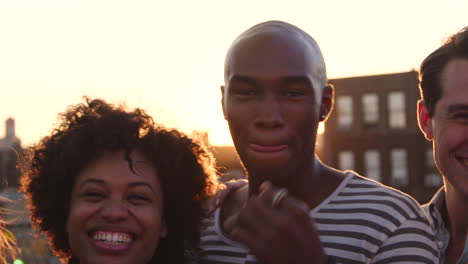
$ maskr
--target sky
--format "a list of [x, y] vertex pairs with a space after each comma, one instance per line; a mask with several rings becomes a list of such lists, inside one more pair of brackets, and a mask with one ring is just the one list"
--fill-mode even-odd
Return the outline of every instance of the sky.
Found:
[[98, 97], [113, 103], [125, 103], [129, 108], [139, 107], [145, 109], [158, 123], [190, 133], [194, 131], [208, 131], [211, 145], [232, 145], [227, 124], [222, 116], [220, 86], [223, 82], [223, 69], [225, 52], [236, 36], [255, 24], [269, 20], [282, 20], [298, 26], [315, 38], [324, 54], [329, 78], [369, 75], [417, 70], [422, 60], [442, 43], [443, 39], [468, 25], [468, 1], [441, 0], [326, 0], [286, 1], [264, 0], [133, 1], [109, 0], [0, 0], [0, 138], [4, 136], [4, 120], [11, 116], [16, 122], [16, 134], [25, 146], [33, 144], [48, 134], [57, 123], [57, 114], [66, 110], [67, 106], [83, 102], [83, 96]]

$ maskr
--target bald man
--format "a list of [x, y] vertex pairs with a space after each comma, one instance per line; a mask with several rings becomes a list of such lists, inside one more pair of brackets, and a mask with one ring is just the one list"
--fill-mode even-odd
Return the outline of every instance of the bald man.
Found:
[[434, 238], [434, 234], [419, 205], [407, 195], [360, 176], [351, 171], [343, 172], [327, 166], [315, 156], [315, 146], [318, 124], [329, 116], [333, 101], [333, 87], [327, 83], [325, 64], [320, 49], [312, 37], [297, 27], [281, 21], [269, 21], [255, 26], [242, 33], [229, 48], [225, 62], [225, 84], [221, 87], [223, 114], [228, 123], [235, 147], [249, 178], [248, 188], [228, 197], [222, 207], [215, 211], [212, 218], [206, 220], [202, 234], [200, 262], [205, 263], [360, 263], [438, 263], [438, 253]]

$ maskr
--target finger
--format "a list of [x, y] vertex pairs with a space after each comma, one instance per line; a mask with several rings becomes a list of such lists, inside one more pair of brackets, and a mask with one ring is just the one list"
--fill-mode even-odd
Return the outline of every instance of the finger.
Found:
[[262, 200], [264, 204], [273, 208], [278, 209], [281, 202], [287, 195], [287, 189], [282, 188], [278, 188], [274, 186], [269, 182], [266, 182], [262, 183], [259, 189], [260, 191], [258, 197]]
[[240, 189], [241, 189], [248, 184], [248, 181], [244, 180], [245, 179], [240, 179], [240, 180], [228, 182], [225, 184], [225, 188], [216, 195], [215, 206], [215, 207], [219, 207], [223, 203], [227, 196], [233, 192], [235, 192]]
[[281, 229], [285, 228], [288, 229], [293, 227], [296, 222], [299, 226], [306, 225], [310, 225], [312, 220], [309, 216], [309, 208], [306, 203], [286, 193], [286, 195], [276, 199], [282, 199], [273, 206], [272, 198], [282, 189], [272, 186], [266, 186], [266, 188], [257, 198], [257, 208], [255, 208], [256, 213], [261, 213], [268, 223], [266, 224], [270, 227], [270, 231], [274, 231], [276, 229]]
[[[298, 208], [304, 211], [309, 212], [309, 206], [305, 202], [298, 199], [289, 193], [281, 197], [276, 197], [279, 193], [281, 189], [271, 184], [270, 182], [266, 181], [261, 184], [260, 189], [261, 191], [259, 195], [265, 203], [278, 209], [291, 209], [295, 210]], [[277, 201], [273, 200], [279, 198], [281, 199]]]
[[231, 189], [229, 189], [227, 185], [225, 185], [216, 193], [215, 198], [214, 200], [213, 198], [213, 207], [216, 208], [220, 206], [224, 201], [228, 195], [231, 191]]
[[279, 208], [289, 211], [295, 211], [300, 210], [300, 211], [308, 213], [310, 210], [310, 209], [306, 202], [300, 200], [289, 194], [288, 194], [281, 200], [278, 206], [279, 206]]
[[239, 179], [241, 180], [227, 182], [225, 185], [225, 189], [217, 195], [216, 204], [214, 204], [218, 207], [222, 204], [226, 197], [232, 192], [234, 192], [240, 189], [248, 184], [248, 181], [243, 179]]
[[273, 184], [269, 181], [264, 181], [259, 187], [260, 192], [266, 191], [267, 190], [273, 187]]
[[235, 228], [232, 233], [232, 238], [237, 241], [238, 241], [244, 245], [248, 248], [251, 254], [255, 255], [258, 260], [264, 261], [263, 263], [272, 263], [269, 261], [265, 261], [271, 253], [270, 245], [268, 243], [264, 243], [264, 241], [259, 240], [257, 235], [246, 230], [241, 228]]
[[232, 239], [241, 243], [245, 245], [252, 252], [261, 252], [260, 248], [263, 243], [262, 242], [264, 241], [259, 241], [258, 237], [259, 236], [250, 230], [241, 227], [237, 227], [232, 231], [231, 235]]
[[244, 179], [239, 179], [239, 180], [227, 182], [226, 185], [228, 188], [230, 187], [237, 188], [242, 187], [247, 184], [248, 184], [248, 181]]
[[[251, 253], [264, 263], [272, 263], [268, 261], [268, 259], [276, 255], [271, 251], [273, 250], [287, 247], [292, 241], [290, 240], [291, 236], [290, 227], [298, 223], [291, 222], [289, 216], [281, 211], [276, 210], [267, 206], [265, 211], [261, 210], [256, 210], [257, 216], [250, 218], [248, 222], [243, 222], [243, 224], [239, 224], [233, 233], [233, 239], [242, 243], [248, 247]], [[258, 220], [262, 217], [258, 217], [259, 212], [268, 212], [269, 217], [268, 217], [266, 222], [262, 223]], [[294, 234], [305, 235], [295, 230], [293, 230]]]
[[[299, 237], [301, 233], [306, 233], [310, 234], [312, 233], [317, 234], [315, 222], [309, 215], [310, 209], [308, 205], [304, 202], [296, 198], [291, 195], [287, 195], [280, 203], [277, 208], [277, 211], [282, 213], [284, 217], [281, 221], [286, 221], [289, 223], [290, 231], [294, 233]], [[282, 222], [276, 222], [271, 224], [276, 224], [280, 227], [282, 226]]]
[[202, 207], [204, 211], [208, 214], [212, 213], [218, 207], [218, 202], [217, 202], [220, 196], [223, 196], [222, 200], [223, 202], [228, 193], [226, 185], [222, 184], [220, 184], [216, 194], [215, 192], [215, 194], [208, 197], [202, 201]]
[[272, 216], [268, 211], [271, 211], [271, 208], [266, 207], [258, 197], [251, 197], [246, 203], [240, 212], [237, 220], [239, 226], [259, 235], [262, 233], [266, 233], [269, 226], [269, 223], [268, 223]]

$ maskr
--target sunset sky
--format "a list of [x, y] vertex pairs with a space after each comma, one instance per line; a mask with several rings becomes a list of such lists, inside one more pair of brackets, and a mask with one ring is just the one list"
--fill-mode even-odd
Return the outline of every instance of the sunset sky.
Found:
[[320, 45], [326, 61], [329, 78], [401, 72], [417, 69], [421, 61], [447, 37], [468, 25], [468, 1], [399, 0], [387, 1], [371, 0], [367, 1], [309, 0], [302, 1], [246, 0], [181, 1], [61, 0], [0, 0], [0, 138], [4, 136], [4, 119], [12, 116], [16, 121], [16, 135], [21, 138], [24, 147], [33, 143], [49, 132], [56, 122], [57, 113], [64, 111], [68, 105], [82, 102], [82, 96], [101, 97], [114, 103], [125, 102], [128, 106], [145, 108], [157, 121], [189, 133], [194, 130], [208, 131], [211, 144], [232, 144], [227, 126], [222, 116], [219, 88], [223, 80], [223, 64], [225, 52], [235, 37], [250, 26], [268, 20], [283, 20], [299, 26], [314, 37]]

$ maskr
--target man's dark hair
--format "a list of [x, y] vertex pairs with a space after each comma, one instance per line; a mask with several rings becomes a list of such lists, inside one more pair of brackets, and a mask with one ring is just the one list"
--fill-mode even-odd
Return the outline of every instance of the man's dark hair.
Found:
[[170, 130], [154, 123], [153, 119], [141, 109], [130, 111], [121, 106], [115, 106], [98, 99], [92, 100], [86, 98], [85, 103], [70, 106], [65, 113], [59, 114], [60, 124], [51, 133], [30, 149], [27, 157], [21, 165], [23, 171], [22, 186], [31, 215], [31, 220], [34, 227], [46, 235], [55, 255], [66, 261], [73, 257], [70, 247], [66, 230], [66, 223], [69, 212], [72, 187], [79, 174], [90, 163], [104, 153], [123, 151], [128, 156], [131, 151], [136, 150], [141, 152], [157, 170], [163, 193], [163, 213], [169, 236], [162, 239], [150, 263], [185, 263], [187, 249], [193, 249], [198, 246], [200, 222], [202, 215], [201, 203], [203, 198], [216, 192], [216, 173], [213, 165], [214, 160], [211, 153], [200, 144], [176, 130]]
[[421, 98], [424, 100], [430, 116], [432, 117], [434, 113], [436, 104], [442, 95], [441, 79], [441, 75], [447, 64], [450, 60], [457, 58], [464, 59], [468, 59], [468, 27], [464, 27], [462, 30], [448, 38], [443, 45], [430, 54], [421, 64], [419, 77], [420, 81], [420, 88]]

